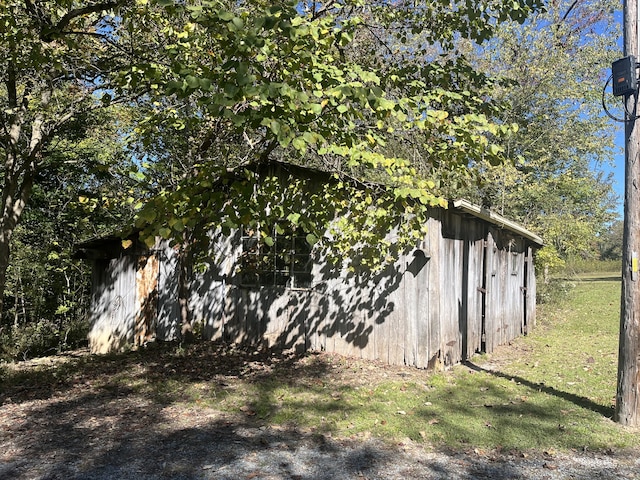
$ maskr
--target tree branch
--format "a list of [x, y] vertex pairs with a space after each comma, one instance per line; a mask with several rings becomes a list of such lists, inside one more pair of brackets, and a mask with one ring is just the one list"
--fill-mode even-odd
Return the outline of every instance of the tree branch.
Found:
[[75, 18], [86, 15], [116, 8], [126, 3], [124, 0], [118, 0], [120, 1], [105, 2], [74, 9], [66, 13], [54, 27], [54, 29], [60, 32]]
[[73, 9], [69, 11], [54, 25], [50, 17], [40, 5], [35, 4], [30, 0], [24, 0], [27, 11], [31, 14], [33, 19], [41, 26], [40, 38], [44, 41], [49, 42], [53, 41], [56, 37], [63, 35], [66, 28], [74, 19], [91, 14], [113, 9], [126, 4], [125, 0], [102, 2]]
[[567, 10], [563, 16], [561, 21], [565, 21], [571, 12], [577, 4], [579, 0], [574, 0], [574, 1]]

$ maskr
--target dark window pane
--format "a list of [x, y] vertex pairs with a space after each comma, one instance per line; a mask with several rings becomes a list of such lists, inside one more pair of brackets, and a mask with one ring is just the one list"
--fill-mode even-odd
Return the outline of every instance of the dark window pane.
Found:
[[295, 283], [294, 287], [297, 288], [307, 288], [311, 286], [311, 274], [309, 273], [297, 273], [295, 276]]

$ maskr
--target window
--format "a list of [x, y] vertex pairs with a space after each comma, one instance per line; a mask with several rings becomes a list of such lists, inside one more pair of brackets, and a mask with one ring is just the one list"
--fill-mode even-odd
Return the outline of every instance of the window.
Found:
[[511, 273], [513, 275], [518, 275], [520, 260], [518, 252], [513, 251], [512, 253], [511, 251], [512, 257], [511, 256], [512, 263], [511, 268], [512, 266]]
[[518, 247], [518, 243], [515, 239], [511, 239], [508, 245], [509, 251], [511, 258], [511, 275], [518, 275], [519, 271], [520, 261], [520, 255]]
[[241, 285], [248, 286], [285, 286], [291, 288], [308, 288], [311, 284], [311, 246], [307, 243], [306, 238], [302, 231], [290, 232], [279, 234], [275, 231], [272, 235], [273, 243], [269, 245], [261, 239], [259, 231], [249, 228], [244, 228], [242, 232], [242, 253], [240, 265]]

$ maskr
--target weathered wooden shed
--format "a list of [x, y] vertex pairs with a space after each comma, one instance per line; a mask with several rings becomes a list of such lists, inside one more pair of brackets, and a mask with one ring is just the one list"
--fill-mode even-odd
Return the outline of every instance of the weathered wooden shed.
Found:
[[320, 350], [386, 362], [395, 365], [410, 365], [422, 368], [456, 364], [479, 352], [488, 352], [528, 331], [535, 323], [536, 282], [533, 259], [535, 249], [543, 245], [540, 238], [512, 221], [463, 200], [453, 201], [448, 208], [432, 208], [428, 222], [428, 232], [415, 248], [403, 253], [393, 266], [376, 275], [355, 274], [326, 262], [300, 236], [284, 236], [266, 251], [249, 232], [239, 230], [230, 236], [217, 235], [205, 269], [181, 268], [177, 250], [160, 239], [151, 250], [136, 243], [124, 250], [120, 237], [104, 238], [79, 245], [80, 256], [93, 260], [93, 287], [90, 341], [92, 352], [106, 352], [155, 340], [170, 341], [180, 336], [181, 308], [186, 308], [193, 323], [200, 326], [203, 338], [279, 349]]

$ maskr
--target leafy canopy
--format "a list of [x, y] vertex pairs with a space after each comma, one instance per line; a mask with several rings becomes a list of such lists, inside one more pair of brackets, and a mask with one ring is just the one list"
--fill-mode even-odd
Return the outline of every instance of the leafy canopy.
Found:
[[[140, 150], [160, 152], [163, 141], [177, 142], [176, 137], [158, 137], [157, 131], [182, 130], [196, 148], [189, 148], [187, 158], [180, 158], [180, 173], [169, 189], [152, 182], [154, 196], [139, 215], [137, 225], [150, 242], [156, 233], [168, 238], [183, 235], [184, 228], [232, 227], [248, 221], [260, 225], [266, 238], [272, 229], [271, 220], [303, 227], [313, 238], [344, 252], [358, 245], [375, 245], [380, 258], [389, 255], [389, 242], [380, 241], [395, 226], [398, 236], [396, 247], [408, 243], [423, 227], [428, 207], [445, 202], [434, 190], [434, 178], [417, 170], [415, 159], [395, 153], [388, 142], [412, 132], [433, 162], [451, 169], [464, 169], [473, 161], [483, 159], [495, 164], [504, 162], [507, 155], [498, 139], [513, 132], [514, 126], [490, 119], [486, 89], [487, 78], [477, 73], [456, 46], [460, 38], [479, 44], [490, 38], [501, 21], [520, 21], [541, 4], [535, 0], [470, 2], [371, 2], [347, 0], [319, 4], [314, 2], [163, 2], [137, 2], [146, 7], [144, 23], [153, 25], [161, 40], [150, 59], [121, 73], [121, 89], [134, 88], [143, 80], [149, 84], [149, 113], [139, 129]], [[335, 180], [317, 191], [305, 192], [305, 187], [292, 179], [287, 185], [255, 182], [249, 169], [245, 175], [233, 175], [237, 182], [218, 189], [220, 175], [248, 164], [266, 162], [273, 158], [330, 172]], [[176, 158], [149, 158], [143, 172], [150, 176], [164, 172]], [[348, 211], [350, 220], [334, 222], [330, 235], [322, 235], [331, 220]], [[409, 49], [403, 47], [409, 39], [419, 38]], [[215, 144], [218, 137], [231, 143]], [[298, 225], [292, 219], [307, 218]]]
[[619, 56], [617, 41], [619, 35], [614, 13], [620, 6], [617, 1], [583, 0], [561, 0], [549, 3], [546, 10], [532, 14], [522, 26], [508, 21], [498, 26], [495, 37], [486, 49], [479, 51], [475, 62], [481, 71], [493, 72], [503, 81], [492, 84], [491, 96], [505, 105], [499, 115], [505, 122], [518, 124], [519, 130], [501, 142], [502, 147], [520, 161], [497, 165], [481, 162], [473, 166], [479, 180], [473, 189], [463, 190], [463, 195], [514, 218], [543, 236], [547, 245], [563, 258], [597, 255], [594, 239], [608, 229], [614, 217], [615, 200], [611, 178], [598, 171], [602, 165], [611, 161], [616, 151], [614, 140], [616, 126], [603, 114], [601, 100], [602, 87], [613, 60]]

